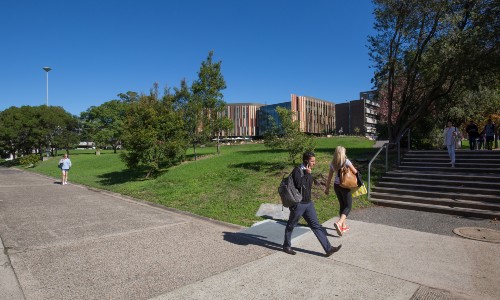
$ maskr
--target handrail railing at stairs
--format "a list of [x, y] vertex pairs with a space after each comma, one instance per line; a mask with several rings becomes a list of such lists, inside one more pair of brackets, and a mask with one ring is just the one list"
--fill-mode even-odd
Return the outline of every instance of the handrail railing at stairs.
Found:
[[367, 189], [368, 199], [370, 198], [371, 190], [371, 166], [374, 161], [378, 156], [383, 149], [385, 149], [386, 154], [385, 161], [385, 172], [389, 171], [388, 170], [388, 154], [389, 146], [392, 145], [397, 145], [397, 149], [398, 155], [397, 159], [398, 167], [400, 164], [400, 146], [401, 140], [406, 133], [408, 133], [408, 150], [410, 150], [410, 128], [408, 128], [397, 138], [395, 143], [390, 143], [388, 142], [382, 145], [382, 146], [376, 153], [370, 161], [368, 165], [368, 185]]

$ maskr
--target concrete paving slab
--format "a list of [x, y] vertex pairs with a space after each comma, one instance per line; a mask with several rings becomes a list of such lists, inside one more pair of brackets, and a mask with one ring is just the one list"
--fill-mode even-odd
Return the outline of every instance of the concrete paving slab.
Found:
[[256, 214], [256, 216], [267, 218], [270, 218], [276, 220], [288, 220], [290, 212], [289, 208], [285, 207], [282, 206], [284, 205], [278, 204], [265, 203], [261, 204]]
[[181, 299], [336, 299], [410, 299], [418, 288], [418, 284], [343, 263], [336, 260], [302, 253], [292, 256], [280, 252], [261, 259], [181, 288], [154, 298], [154, 300]]
[[145, 230], [118, 236], [107, 236], [90, 240], [79, 241], [71, 244], [51, 246], [45, 248], [11, 253], [11, 259], [20, 280], [22, 288], [28, 299], [145, 299], [203, 279], [268, 255], [276, 251], [253, 244], [243, 245], [224, 240], [225, 231], [217, 226], [211, 226], [203, 222], [189, 222], [157, 228], [149, 228]]
[[[340, 238], [333, 240], [334, 244], [343, 243], [343, 248], [334, 255], [335, 260], [364, 269], [369, 270], [429, 287], [451, 291], [459, 298], [490, 299], [497, 299], [500, 294], [500, 287], [498, 279], [500, 275], [500, 245], [455, 237], [451, 237], [376, 224], [357, 221], [349, 221], [350, 231]], [[297, 243], [297, 247], [306, 245], [319, 252], [321, 249], [314, 236], [306, 235]], [[323, 225], [330, 231], [334, 232], [332, 219]]]
[[[3, 221], [0, 226], [3, 240], [6, 246], [13, 249], [42, 247], [56, 243], [66, 243], [76, 240], [133, 231], [139, 228], [152, 227], [181, 222], [186, 222], [182, 217], [146, 206], [137, 202], [127, 201], [98, 192], [72, 185], [50, 185], [40, 186], [25, 185], [22, 189], [11, 187], [3, 187], [0, 191], [0, 199], [4, 199], [0, 204], [0, 217]], [[8, 228], [1, 228], [5, 224], [9, 224]]]

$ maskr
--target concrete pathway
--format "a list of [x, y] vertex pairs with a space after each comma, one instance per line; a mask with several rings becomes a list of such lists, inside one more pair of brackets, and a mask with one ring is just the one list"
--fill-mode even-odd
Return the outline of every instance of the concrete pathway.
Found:
[[293, 257], [280, 251], [281, 246], [262, 237], [252, 237], [238, 232], [246, 228], [210, 220], [140, 202], [129, 198], [72, 184], [61, 186], [57, 180], [17, 170], [0, 168], [0, 235], [5, 249], [0, 256], [0, 299], [305, 299], [496, 299], [500, 292], [500, 245], [359, 221], [350, 221], [351, 230], [342, 237], [336, 237], [332, 219], [324, 224], [334, 245], [343, 244], [341, 251], [328, 258], [323, 257], [323, 252], [313, 233], [307, 233], [293, 241], [293, 246], [299, 253]]

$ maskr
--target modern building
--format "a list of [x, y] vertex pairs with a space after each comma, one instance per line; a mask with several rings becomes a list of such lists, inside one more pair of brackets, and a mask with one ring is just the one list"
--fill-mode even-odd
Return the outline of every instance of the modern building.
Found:
[[303, 132], [313, 134], [326, 134], [333, 133], [335, 129], [335, 104], [331, 102], [312, 97], [304, 96], [298, 96], [292, 93], [291, 98], [291, 110], [295, 113], [295, 117], [299, 122], [300, 130]]
[[258, 136], [263, 136], [269, 130], [270, 130], [273, 123], [277, 126], [281, 126], [281, 122], [276, 109], [280, 107], [291, 110], [291, 102], [285, 102], [281, 103], [261, 106], [258, 112], [258, 121], [259, 127]]
[[360, 92], [360, 100], [364, 100], [365, 122], [365, 129], [366, 127], [365, 135], [376, 135], [376, 126], [378, 122], [378, 109], [381, 107], [376, 98], [376, 91], [369, 91], [365, 92]]
[[336, 105], [336, 134], [355, 135], [360, 135], [371, 136], [376, 134], [377, 114], [377, 108], [380, 106], [376, 100], [376, 95], [375, 91], [370, 91], [366, 92], [360, 92], [360, 100], [354, 100], [339, 104]]
[[232, 130], [227, 133], [223, 133], [223, 135], [231, 137], [239, 137], [258, 136], [258, 117], [257, 117], [259, 109], [263, 106], [262, 104], [250, 103], [234, 103], [232, 104], [227, 104], [225, 112], [225, 116], [226, 116], [232, 120], [234, 126]]
[[291, 110], [294, 114], [294, 119], [299, 121], [300, 130], [305, 133], [319, 135], [337, 133], [342, 129], [342, 134], [349, 134], [370, 135], [375, 134], [375, 126], [377, 122], [376, 115], [376, 109], [378, 105], [375, 100], [375, 91], [360, 92], [360, 99], [351, 101], [345, 103], [337, 104], [324, 100], [307, 96], [299, 96], [295, 94], [291, 94], [290, 101], [269, 105], [254, 103], [236, 103], [228, 104], [224, 114], [233, 121], [234, 127], [231, 131], [222, 135], [230, 137], [262, 137], [267, 131], [271, 129], [273, 122], [279, 127], [281, 123], [276, 108], [281, 107]]

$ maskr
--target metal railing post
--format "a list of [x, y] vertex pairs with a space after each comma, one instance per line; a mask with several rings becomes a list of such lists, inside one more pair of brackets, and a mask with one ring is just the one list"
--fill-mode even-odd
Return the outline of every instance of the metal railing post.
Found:
[[[368, 165], [368, 184], [367, 193], [368, 199], [370, 198], [371, 190], [371, 165], [376, 158], [383, 149], [386, 148], [386, 153], [387, 153], [388, 145], [390, 143], [385, 143], [377, 152], [370, 161]], [[387, 154], [386, 155], [386, 169], [387, 167]], [[387, 172], [387, 169], [386, 170]]]

